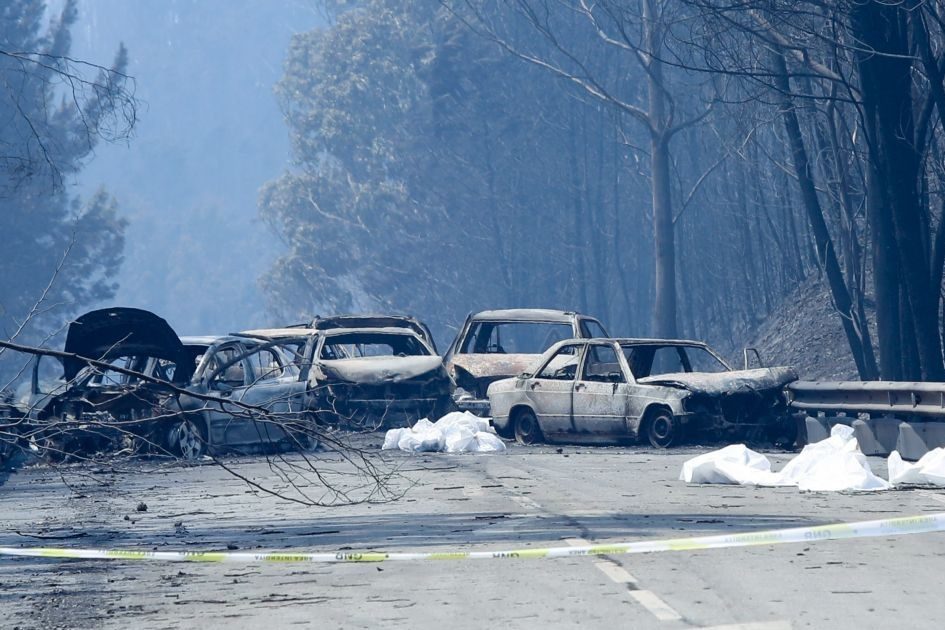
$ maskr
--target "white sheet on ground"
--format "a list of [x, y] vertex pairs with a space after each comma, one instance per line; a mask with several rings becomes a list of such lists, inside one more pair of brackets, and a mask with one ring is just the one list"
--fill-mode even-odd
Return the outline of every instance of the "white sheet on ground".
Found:
[[808, 445], [779, 472], [771, 472], [770, 463], [765, 456], [750, 450], [743, 445], [734, 445], [696, 457], [684, 463], [679, 479], [691, 483], [722, 483], [765, 486], [794, 486], [807, 491], [880, 490], [890, 488], [889, 483], [873, 474], [866, 458], [860, 451], [851, 427], [835, 424], [828, 439]]
[[763, 455], [752, 450], [741, 444], [735, 444], [694, 458], [685, 462], [679, 479], [691, 483], [776, 485], [777, 475], [771, 472], [769, 460]]
[[892, 451], [887, 460], [890, 484], [930, 484], [945, 486], [945, 448], [939, 447], [929, 451], [916, 462], [912, 464], [905, 462], [897, 451]]
[[419, 420], [412, 428], [393, 429], [386, 432], [383, 450], [398, 449], [413, 452], [447, 452], [451, 453], [472, 452], [497, 452], [506, 450], [505, 444], [491, 430], [488, 419], [480, 418], [468, 412], [453, 412], [444, 416], [434, 423], [426, 419]]

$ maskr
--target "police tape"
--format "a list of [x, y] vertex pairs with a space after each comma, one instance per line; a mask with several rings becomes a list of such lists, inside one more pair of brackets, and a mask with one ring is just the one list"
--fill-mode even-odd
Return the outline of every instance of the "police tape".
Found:
[[443, 560], [528, 559], [631, 554], [676, 551], [696, 551], [726, 548], [909, 535], [945, 531], [945, 512], [928, 515], [754, 532], [650, 541], [619, 542], [596, 545], [484, 551], [398, 552], [278, 552], [262, 553], [240, 552], [191, 552], [108, 549], [34, 548], [0, 547], [0, 555], [64, 559], [117, 560], [147, 560], [181, 562], [245, 563], [341, 563]]

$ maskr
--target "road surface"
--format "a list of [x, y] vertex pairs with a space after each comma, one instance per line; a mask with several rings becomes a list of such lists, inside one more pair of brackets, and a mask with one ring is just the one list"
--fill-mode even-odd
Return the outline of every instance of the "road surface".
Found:
[[[272, 628], [295, 627], [340, 628], [617, 628], [768, 630], [787, 628], [942, 627], [945, 611], [940, 582], [945, 563], [944, 534], [598, 558], [418, 562], [329, 565], [225, 565], [0, 558], [0, 626], [14, 628]], [[916, 489], [867, 494], [801, 493], [792, 488], [689, 486], [676, 480], [683, 461], [707, 449], [691, 448], [661, 451], [640, 448], [512, 447], [504, 455], [386, 454], [382, 470], [397, 470], [387, 489], [405, 495], [397, 501], [329, 508], [304, 506], [274, 497], [213, 465], [187, 466], [151, 461], [47, 467], [29, 465], [7, 476], [0, 487], [0, 546], [52, 545], [173, 550], [219, 550], [402, 551], [539, 547], [762, 530], [945, 511], [945, 490]], [[225, 460], [228, 466], [262, 488], [292, 494], [292, 482], [312, 496], [322, 496], [310, 475], [260, 457]], [[336, 454], [316, 454], [314, 463], [334, 485], [353, 489], [362, 481]], [[885, 476], [884, 461], [871, 457], [874, 470]], [[768, 454], [777, 466], [791, 455]]]

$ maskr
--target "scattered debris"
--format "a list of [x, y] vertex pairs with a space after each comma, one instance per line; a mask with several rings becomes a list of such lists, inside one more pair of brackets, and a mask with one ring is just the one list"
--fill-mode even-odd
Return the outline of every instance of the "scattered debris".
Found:
[[149, 509], [148, 508], [147, 504], [143, 502], [139, 502], [137, 506], [136, 507], [136, 511], [141, 512], [145, 512]]

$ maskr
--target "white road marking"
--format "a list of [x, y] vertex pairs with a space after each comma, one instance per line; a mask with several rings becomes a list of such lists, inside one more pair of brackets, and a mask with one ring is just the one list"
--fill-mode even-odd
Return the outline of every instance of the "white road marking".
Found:
[[636, 585], [638, 581], [621, 566], [605, 560], [601, 560], [594, 563], [596, 567], [614, 582], [620, 584], [629, 584]]
[[659, 621], [673, 621], [682, 619], [681, 615], [654, 593], [648, 590], [630, 590], [629, 592], [632, 598], [642, 605], [656, 617]]
[[528, 497], [523, 495], [515, 494], [509, 495], [513, 501], [517, 503], [521, 506], [526, 509], [539, 511], [542, 509], [541, 505], [536, 502]]
[[773, 621], [771, 622], [753, 622], [730, 624], [706, 627], [702, 630], [791, 630], [792, 626], [788, 621]]
[[[607, 559], [601, 559], [594, 562], [594, 565], [612, 581], [618, 584], [627, 585], [630, 596], [652, 614], [660, 621], [675, 621], [683, 619], [679, 613], [652, 591], [638, 589], [638, 581], [618, 563]], [[565, 541], [572, 546], [586, 546], [592, 544], [585, 540], [580, 538], [570, 538]]]

